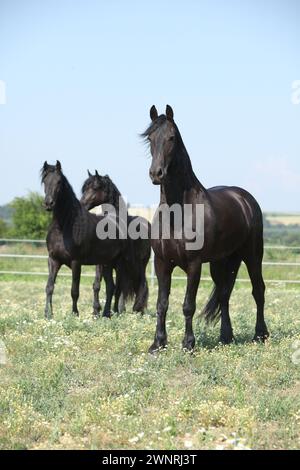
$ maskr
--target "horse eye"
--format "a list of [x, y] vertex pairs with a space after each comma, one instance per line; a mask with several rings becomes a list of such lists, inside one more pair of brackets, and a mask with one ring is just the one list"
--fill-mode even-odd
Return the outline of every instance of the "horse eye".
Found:
[[170, 136], [168, 140], [172, 142], [173, 140], [174, 142], [175, 136], [173, 135], [171, 136]]

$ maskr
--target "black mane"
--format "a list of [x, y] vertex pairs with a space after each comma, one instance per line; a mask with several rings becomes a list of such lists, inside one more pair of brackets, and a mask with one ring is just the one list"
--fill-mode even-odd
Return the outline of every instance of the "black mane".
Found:
[[[177, 177], [176, 176], [177, 182], [175, 186], [181, 186], [185, 189], [190, 189], [191, 187], [195, 187], [202, 190], [204, 192], [206, 191], [204, 187], [200, 182], [196, 176], [193, 170], [190, 158], [183, 141], [179, 130], [175, 122], [173, 120], [172, 123], [176, 132], [176, 136], [177, 144], [174, 153], [172, 165], [170, 165], [170, 171], [172, 168]], [[163, 125], [168, 119], [166, 115], [162, 114], [155, 119], [149, 126], [140, 136], [147, 141], [149, 136]]]
[[104, 178], [106, 179], [107, 186], [108, 190], [108, 202], [114, 206], [117, 207], [119, 206], [119, 199], [121, 196], [121, 194], [118, 188], [117, 187], [110, 178], [110, 177], [106, 175]]
[[82, 189], [82, 193], [83, 193], [94, 183], [95, 179], [99, 185], [99, 189], [103, 189], [106, 190], [108, 199], [108, 203], [116, 207], [120, 206], [119, 205], [119, 197], [122, 197], [120, 192], [119, 190], [108, 175], [103, 176], [99, 175], [90, 175], [83, 184]]
[[146, 139], [164, 123], [166, 122], [167, 118], [166, 116], [162, 114], [163, 115], [158, 116], [149, 126], [141, 135], [142, 138]]
[[[56, 215], [60, 216], [61, 220], [64, 220], [64, 218], [69, 221], [69, 215], [74, 214], [81, 206], [71, 185], [66, 177], [60, 169], [62, 181], [60, 189], [59, 194], [54, 212]], [[40, 171], [41, 183], [43, 183], [46, 177], [49, 173], [53, 173], [58, 170], [55, 165], [44, 165]], [[66, 211], [66, 207], [68, 208]]]

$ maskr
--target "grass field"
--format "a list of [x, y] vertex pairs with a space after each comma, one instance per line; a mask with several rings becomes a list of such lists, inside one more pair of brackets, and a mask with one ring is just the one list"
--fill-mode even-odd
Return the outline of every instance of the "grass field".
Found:
[[[151, 291], [149, 313], [143, 317], [128, 312], [110, 319], [93, 320], [91, 316], [91, 280], [85, 278], [82, 282], [79, 319], [70, 316], [69, 279], [59, 278], [54, 297], [55, 318], [52, 322], [43, 320], [44, 298], [44, 279], [24, 280], [0, 280], [0, 338], [6, 346], [7, 365], [0, 365], [0, 448], [57, 449], [83, 448], [88, 449], [172, 449], [176, 448], [231, 449], [291, 449], [300, 447], [300, 365], [294, 364], [299, 357], [300, 331], [300, 289], [270, 287], [267, 292], [266, 315], [271, 337], [265, 345], [251, 343], [255, 320], [255, 310], [249, 286], [238, 285], [232, 298], [232, 314], [236, 343], [226, 347], [218, 345], [218, 327], [205, 327], [199, 320], [199, 310], [194, 321], [198, 345], [193, 355], [182, 352], [183, 320], [181, 310], [184, 288], [183, 283], [177, 283], [173, 289], [168, 317], [169, 348], [153, 357], [146, 353], [154, 334], [156, 287]], [[204, 283], [198, 294], [199, 309], [209, 296], [210, 286]]]

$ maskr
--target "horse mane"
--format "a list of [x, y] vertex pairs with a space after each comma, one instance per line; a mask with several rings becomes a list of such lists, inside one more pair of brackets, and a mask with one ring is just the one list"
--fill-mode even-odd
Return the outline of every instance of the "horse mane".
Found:
[[115, 184], [108, 175], [100, 176], [102, 175], [92, 175], [87, 178], [87, 179], [83, 184], [82, 189], [82, 193], [84, 193], [93, 182], [96, 177], [99, 183], [99, 187], [100, 187], [106, 190], [108, 199], [107, 202], [115, 207], [119, 207], [119, 198], [122, 197], [121, 193]]
[[[187, 190], [191, 188], [191, 187], [195, 187], [203, 191], [207, 191], [205, 189], [196, 176], [193, 170], [192, 165], [190, 158], [183, 141], [179, 130], [175, 122], [173, 120], [172, 123], [176, 132], [177, 145], [178, 145], [177, 151], [174, 156], [175, 157], [174, 162], [175, 166], [177, 166], [176, 171], [179, 174], [183, 175], [183, 180]], [[162, 114], [155, 119], [149, 126], [140, 136], [147, 142], [149, 136], [163, 125], [167, 120], [167, 116]]]
[[[61, 169], [60, 172], [62, 178], [62, 182], [61, 186], [60, 193], [63, 192], [64, 196], [64, 203], [66, 203], [67, 202], [69, 206], [73, 208], [77, 208], [80, 204], [72, 187], [65, 175], [63, 173]], [[43, 166], [40, 171], [41, 183], [43, 183], [47, 175], [56, 171], [56, 166], [54, 165], [47, 165], [47, 167]], [[61, 204], [58, 204], [58, 207], [57, 209], [59, 212]]]
[[115, 184], [110, 178], [108, 175], [105, 175], [104, 178], [106, 181], [107, 186], [108, 190], [108, 203], [114, 205], [112, 206], [118, 207], [119, 203], [119, 199], [121, 196], [122, 198], [121, 193]]
[[148, 136], [149, 138], [149, 135], [158, 129], [162, 124], [166, 122], [167, 118], [166, 116], [162, 114], [163, 115], [158, 116], [157, 119], [155, 119], [141, 135], [142, 138], [147, 139]]

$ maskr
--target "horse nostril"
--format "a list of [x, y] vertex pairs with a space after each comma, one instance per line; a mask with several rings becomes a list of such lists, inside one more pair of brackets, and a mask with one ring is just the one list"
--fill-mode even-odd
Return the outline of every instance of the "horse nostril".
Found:
[[159, 178], [161, 178], [163, 175], [162, 167], [161, 169], [160, 167], [157, 171], [156, 176]]
[[158, 181], [162, 180], [163, 176], [163, 170], [160, 166], [159, 168], [152, 170], [149, 171], [150, 176], [153, 181]]
[[45, 203], [45, 207], [50, 209], [53, 208], [54, 204], [54, 202], [51, 198], [51, 200], [46, 200]]

